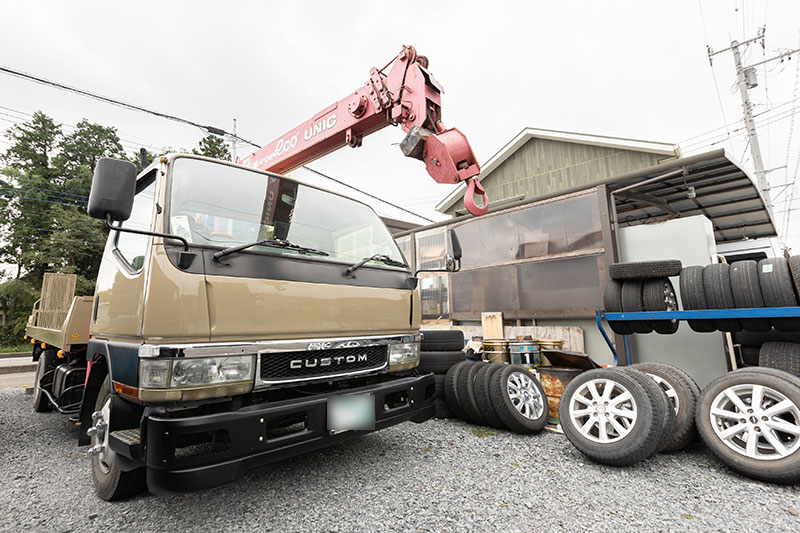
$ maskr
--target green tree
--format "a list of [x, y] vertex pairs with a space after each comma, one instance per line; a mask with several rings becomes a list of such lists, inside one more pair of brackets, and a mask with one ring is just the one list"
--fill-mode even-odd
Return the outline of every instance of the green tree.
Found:
[[223, 138], [212, 134], [209, 134], [201, 140], [198, 146], [198, 149], [193, 149], [192, 154], [201, 155], [212, 158], [227, 161], [231, 161], [231, 156], [228, 145], [225, 142]]
[[51, 165], [51, 161], [62, 135], [61, 127], [41, 111], [36, 111], [29, 122], [15, 125], [7, 130], [6, 136], [13, 144], [2, 158], [6, 165], [15, 168], [37, 173], [42, 177], [49, 180], [53, 177], [54, 171]]

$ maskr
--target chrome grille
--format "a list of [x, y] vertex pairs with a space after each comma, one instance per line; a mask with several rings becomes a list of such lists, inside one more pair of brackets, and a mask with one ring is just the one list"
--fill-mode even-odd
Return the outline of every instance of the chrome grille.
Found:
[[260, 358], [260, 377], [263, 382], [281, 382], [312, 379], [316, 377], [332, 377], [354, 373], [362, 373], [383, 368], [387, 365], [387, 345], [374, 345], [363, 347], [285, 352], [261, 353]]

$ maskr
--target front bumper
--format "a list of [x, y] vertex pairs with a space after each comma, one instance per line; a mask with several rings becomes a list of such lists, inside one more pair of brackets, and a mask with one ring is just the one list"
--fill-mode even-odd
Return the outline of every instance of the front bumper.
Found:
[[[142, 434], [146, 436], [145, 458], [148, 488], [154, 493], [198, 490], [230, 482], [251, 468], [321, 448], [369, 432], [356, 430], [331, 435], [327, 428], [327, 399], [334, 394], [322, 394], [305, 398], [251, 406], [228, 412], [184, 418], [147, 417], [143, 423]], [[347, 394], [372, 394], [375, 398], [375, 431], [406, 421], [423, 422], [433, 417], [435, 380], [432, 374], [407, 377], [349, 390]], [[187, 436], [198, 434], [226, 435], [226, 449], [206, 454], [185, 457], [175, 451]], [[305, 423], [298, 431], [276, 437], [268, 429], [278, 421], [293, 417], [304, 418]], [[405, 398], [405, 403], [386, 409], [385, 403], [397, 404], [397, 398]]]

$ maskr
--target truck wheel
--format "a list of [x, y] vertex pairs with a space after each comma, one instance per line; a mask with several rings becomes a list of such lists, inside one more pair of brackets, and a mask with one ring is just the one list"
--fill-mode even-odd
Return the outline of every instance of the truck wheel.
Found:
[[[703, 284], [703, 272], [704, 268], [701, 266], [690, 266], [682, 269], [680, 276], [680, 292], [684, 310], [701, 310], [708, 309]], [[694, 319], [687, 321], [691, 329], [696, 332], [714, 332], [716, 329], [713, 320], [705, 319]]]
[[[735, 304], [737, 308], [761, 308], [765, 306], [760, 286], [758, 272], [758, 262], [750, 260], [734, 262], [730, 267], [730, 281]], [[769, 319], [761, 318], [740, 319], [744, 330], [760, 332], [769, 331], [772, 327]]]
[[741, 369], [729, 373], [711, 382], [704, 390], [698, 403], [696, 420], [699, 433], [710, 450], [730, 468], [746, 476], [770, 483], [791, 484], [800, 483], [800, 389], [790, 376], [783, 377], [777, 371], [763, 372], [756, 369]]
[[654, 398], [630, 375], [616, 369], [596, 369], [581, 373], [570, 381], [563, 392], [559, 406], [559, 416], [564, 434], [576, 449], [593, 461], [612, 466], [630, 466], [651, 456], [661, 440], [662, 421], [655, 419], [658, 398]]
[[490, 426], [500, 429], [509, 429], [498, 415], [491, 402], [490, 391], [490, 385], [493, 375], [498, 371], [504, 368], [504, 365], [495, 363], [484, 365], [477, 373], [474, 384], [474, 389], [476, 402], [479, 409]]
[[446, 402], [450, 410], [454, 417], [462, 420], [466, 419], [464, 411], [461, 405], [461, 401], [458, 395], [458, 383], [461, 372], [467, 370], [467, 365], [471, 365], [475, 363], [464, 361], [451, 366], [445, 375], [444, 388]]
[[[628, 280], [623, 283], [622, 292], [622, 306], [624, 312], [640, 312], [644, 311], [642, 292], [643, 282], [635, 280]], [[633, 332], [644, 334], [652, 332], [653, 328], [651, 321], [647, 320], [632, 320], [627, 322], [628, 326]]]
[[[39, 357], [35, 376], [33, 396], [33, 407], [35, 412], [47, 412], [52, 410], [52, 406], [46, 395], [42, 393], [41, 382], [43, 377], [49, 372], [55, 369], [57, 365], [57, 354], [56, 350], [51, 349], [42, 351]], [[53, 380], [52, 374], [45, 383], [45, 388], [51, 388]]]
[[491, 377], [490, 388], [491, 403], [496, 413], [510, 430], [523, 434], [529, 434], [543, 429], [547, 422], [548, 410], [548, 400], [543, 388], [536, 377], [525, 367], [518, 365], [507, 365]]
[[768, 342], [763, 344], [759, 352], [758, 361], [758, 365], [761, 367], [778, 369], [796, 376], [800, 376], [800, 344], [785, 342]]
[[[703, 283], [706, 300], [709, 309], [735, 309], [735, 305], [730, 278], [730, 266], [725, 263], [718, 263], [705, 266], [703, 272]], [[721, 331], [732, 332], [738, 331], [742, 329], [741, 322], [737, 319], [714, 319], [713, 321], [717, 329]]]
[[457, 386], [458, 390], [458, 397], [461, 407], [465, 414], [465, 420], [480, 426], [484, 426], [488, 423], [478, 407], [475, 397], [475, 378], [479, 369], [489, 364], [484, 362], [471, 362], [459, 373]]
[[115, 501], [131, 496], [143, 491], [146, 487], [146, 469], [142, 467], [131, 471], [122, 471], [116, 463], [116, 454], [110, 449], [108, 436], [110, 425], [111, 408], [110, 377], [106, 376], [98, 394], [95, 404], [95, 411], [103, 414], [95, 422], [94, 427], [96, 432], [91, 438], [91, 448], [100, 452], [93, 454], [91, 462], [93, 479], [96, 493], [102, 499], [106, 501]]
[[[622, 301], [622, 290], [623, 282], [615, 280], [609, 280], [604, 289], [604, 308], [606, 312], [615, 313], [623, 312]], [[620, 335], [629, 335], [633, 333], [627, 321], [607, 321], [613, 332]]]
[[[758, 263], [758, 274], [762, 293], [766, 307], [792, 307], [798, 305], [793, 280], [787, 261], [783, 257], [763, 259]], [[776, 330], [790, 332], [800, 330], [800, 319], [794, 318], [771, 318], [772, 325]]]
[[681, 370], [668, 364], [657, 362], [650, 363], [637, 363], [630, 367], [644, 372], [654, 380], [665, 392], [676, 415], [674, 431], [666, 435], [666, 444], [661, 451], [667, 453], [679, 451], [684, 449], [696, 441], [697, 437], [695, 422], [696, 403], [700, 393], [699, 387], [690, 376]]
[[[672, 284], [668, 278], [657, 278], [659, 279], [644, 280], [642, 288], [643, 307], [645, 311], [679, 311], [676, 293]], [[676, 332], [680, 324], [679, 320], [673, 319], [671, 320], [655, 320], [651, 322], [655, 331], [660, 334], [672, 334]]]

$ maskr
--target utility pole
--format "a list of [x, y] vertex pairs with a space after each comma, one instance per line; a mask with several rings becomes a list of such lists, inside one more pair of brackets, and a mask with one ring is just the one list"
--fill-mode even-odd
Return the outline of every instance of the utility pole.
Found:
[[749, 89], [758, 86], [755, 67], [793, 54], [800, 51], [800, 48], [782, 53], [772, 58], [747, 66], [743, 66], [739, 47], [758, 41], [764, 49], [765, 28], [761, 27], [757, 37], [742, 42], [732, 41], [729, 47], [715, 52], [709, 45], [708, 50], [709, 61], [713, 68], [713, 56], [728, 51], [732, 51], [736, 70], [737, 81], [743, 108], [744, 122], [748, 136], [750, 149], [758, 186], [764, 198], [766, 206], [771, 212], [770, 186], [766, 176], [763, 161], [752, 111], [753, 107], [749, 95]]
[[236, 162], [237, 157], [236, 150], [237, 134], [236, 136], [237, 121], [234, 117], [233, 122], [233, 126], [232, 130], [233, 136], [231, 140], [231, 148], [232, 162]]

